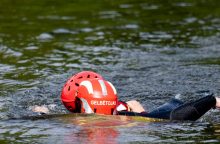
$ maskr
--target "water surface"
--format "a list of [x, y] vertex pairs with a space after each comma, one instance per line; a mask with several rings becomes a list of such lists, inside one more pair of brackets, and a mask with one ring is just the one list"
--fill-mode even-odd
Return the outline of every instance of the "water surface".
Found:
[[[95, 143], [99, 142], [112, 143], [142, 143], [151, 142], [172, 143], [219, 142], [219, 123], [220, 115], [218, 110], [212, 110], [197, 122], [189, 123], [137, 122], [138, 124], [127, 127], [116, 126], [112, 128], [106, 127], [85, 127], [69, 122], [65, 123], [61, 120], [53, 119], [27, 120], [22, 118], [26, 116], [36, 116], [30, 108], [35, 105], [46, 105], [50, 110], [50, 114], [63, 114], [68, 113], [60, 102], [60, 91], [67, 78], [77, 72], [84, 70], [92, 70], [101, 74], [115, 85], [121, 100], [138, 99], [148, 111], [156, 107], [180, 93], [180, 99], [185, 101], [201, 97], [210, 92], [220, 96], [220, 55], [220, 12], [219, 8], [220, 4], [219, 0], [195, 1], [190, 0], [180, 1], [146, 1], [142, 0], [136, 1], [129, 0], [115, 1], [98, 1], [80, 0], [74, 1], [68, 0], [64, 1], [42, 0], [22, 0], [18, 1], [2, 0], [0, 4], [0, 120], [0, 143], [66, 143], [79, 142], [84, 143], [89, 141]], [[110, 131], [111, 135], [105, 132]], [[20, 118], [16, 120], [12, 118]]]

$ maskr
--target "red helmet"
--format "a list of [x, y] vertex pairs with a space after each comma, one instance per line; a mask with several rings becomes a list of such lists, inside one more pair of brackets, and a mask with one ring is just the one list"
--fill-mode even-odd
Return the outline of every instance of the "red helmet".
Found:
[[72, 76], [65, 84], [62, 90], [61, 97], [61, 99], [64, 105], [69, 111], [73, 112], [77, 112], [76, 105], [75, 106], [76, 96], [76, 90], [77, 90], [79, 86], [82, 81], [96, 78], [103, 79], [102, 76], [94, 72], [90, 71], [82, 71]]
[[115, 87], [109, 82], [102, 79], [92, 79], [88, 80], [81, 82], [79, 87], [78, 89], [78, 93], [77, 97], [80, 99], [81, 103], [81, 112], [84, 113], [94, 113], [111, 115], [115, 113], [116, 106], [117, 102], [117, 93]]

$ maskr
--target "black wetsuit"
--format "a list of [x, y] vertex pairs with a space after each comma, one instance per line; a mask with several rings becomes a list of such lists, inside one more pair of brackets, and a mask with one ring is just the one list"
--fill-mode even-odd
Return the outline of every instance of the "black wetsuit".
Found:
[[216, 98], [213, 96], [208, 96], [204, 97], [195, 101], [187, 103], [183, 103], [183, 102], [177, 99], [172, 99], [168, 102], [156, 109], [148, 113], [142, 112], [143, 113], [139, 113], [123, 111], [118, 112], [119, 115], [136, 116], [141, 116], [146, 117], [163, 119], [176, 120], [183, 120], [194, 121], [198, 119], [208, 111], [212, 108], [215, 108], [216, 102]]

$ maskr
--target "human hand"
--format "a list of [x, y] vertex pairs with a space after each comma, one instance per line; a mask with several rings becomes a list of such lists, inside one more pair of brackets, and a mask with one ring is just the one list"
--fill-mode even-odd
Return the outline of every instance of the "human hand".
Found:
[[131, 111], [134, 112], [140, 113], [145, 111], [143, 107], [138, 101], [134, 100], [131, 100], [126, 102]]
[[220, 109], [220, 95], [219, 97], [215, 97], [216, 99], [216, 108]]
[[42, 113], [47, 114], [49, 113], [49, 109], [44, 105], [42, 106], [38, 106], [36, 105], [34, 106], [30, 109], [34, 112]]

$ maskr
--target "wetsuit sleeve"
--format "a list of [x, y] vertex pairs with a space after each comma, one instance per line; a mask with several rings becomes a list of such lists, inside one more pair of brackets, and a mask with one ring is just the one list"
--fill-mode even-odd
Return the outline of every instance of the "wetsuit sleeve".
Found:
[[152, 111], [148, 113], [148, 112], [135, 113], [135, 112], [122, 111], [118, 112], [119, 115], [134, 116], [140, 116], [152, 118], [165, 119], [170, 119], [170, 115], [171, 111], [183, 104], [183, 102], [177, 99], [174, 98], [172, 99], [166, 103], [157, 108]]
[[203, 115], [209, 110], [212, 108], [215, 108], [216, 102], [216, 98], [213, 96], [207, 96], [205, 97], [200, 99], [193, 102], [187, 103], [184, 104], [173, 110], [170, 115], [170, 120], [185, 120], [194, 121], [198, 119]]

